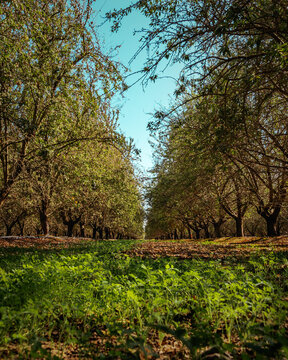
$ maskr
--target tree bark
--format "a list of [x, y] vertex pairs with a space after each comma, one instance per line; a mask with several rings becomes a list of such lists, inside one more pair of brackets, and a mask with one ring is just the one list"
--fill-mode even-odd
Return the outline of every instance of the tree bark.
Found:
[[236, 178], [232, 178], [232, 180], [234, 184], [235, 193], [236, 209], [233, 211], [230, 206], [226, 203], [221, 202], [221, 206], [226, 213], [227, 214], [232, 218], [233, 218], [236, 224], [236, 235], [237, 237], [241, 237], [245, 236], [244, 233], [244, 216], [248, 208], [249, 203], [247, 200], [243, 202], [243, 195], [240, 189], [240, 184], [239, 182], [240, 180]]
[[[26, 212], [25, 210], [20, 214], [18, 215], [16, 219], [15, 219], [9, 223], [8, 222], [4, 220], [4, 222], [6, 229], [6, 236], [10, 236], [12, 232], [13, 227], [17, 224], [20, 226], [20, 220], [26, 216]], [[23, 227], [24, 229], [24, 224]]]
[[222, 224], [218, 222], [213, 222], [214, 231], [216, 239], [217, 238], [221, 238], [222, 234], [221, 236], [221, 226]]
[[280, 205], [279, 205], [275, 207], [272, 213], [268, 212], [270, 211], [266, 209], [257, 208], [257, 210], [258, 214], [262, 216], [265, 220], [266, 222], [267, 236], [277, 236], [277, 227], [276, 229], [277, 221], [278, 217], [280, 213], [281, 207]]
[[44, 200], [41, 201], [41, 206], [39, 210], [39, 212], [40, 222], [43, 234], [45, 235], [49, 234], [49, 221], [47, 212], [48, 212], [48, 205], [46, 201]]
[[241, 216], [239, 216], [234, 218], [236, 223], [236, 236], [239, 237], [244, 237], [244, 226], [243, 217]]
[[25, 224], [24, 220], [22, 224], [20, 220], [18, 220], [17, 223], [19, 228], [20, 234], [20, 236], [24, 236], [24, 229]]
[[98, 227], [98, 231], [100, 239], [103, 240], [104, 239], [103, 234], [103, 228], [102, 227]]
[[93, 231], [92, 234], [92, 238], [95, 239], [96, 239], [97, 231], [97, 226], [95, 225], [93, 225], [92, 230]]
[[177, 240], [178, 238], [177, 228], [176, 230], [175, 228], [173, 236], [174, 240]]
[[80, 221], [79, 225], [80, 231], [80, 237], [85, 237], [85, 227], [84, 223]]
[[13, 224], [12, 226], [10, 225], [6, 225], [5, 223], [6, 231], [6, 236], [10, 236], [12, 232]]
[[72, 220], [71, 220], [66, 223], [67, 227], [67, 235], [68, 237], [72, 237], [73, 235], [73, 231], [74, 225], [77, 223]]
[[68, 237], [72, 237], [73, 235], [73, 231], [74, 225], [81, 221], [81, 215], [73, 219], [72, 216], [70, 209], [68, 213], [68, 219], [63, 211], [62, 213], [61, 211], [61, 215], [63, 223], [63, 224], [67, 226], [67, 235]]
[[104, 229], [105, 233], [105, 239], [108, 240], [109, 240], [110, 236], [110, 232], [109, 228], [105, 227]]
[[205, 232], [205, 238], [210, 238], [209, 225], [207, 224], [203, 224], [204, 234]]
[[272, 216], [266, 218], [267, 230], [267, 236], [277, 236], [277, 231], [276, 226], [277, 218], [276, 218]]
[[196, 228], [194, 228], [195, 233], [196, 237], [196, 239], [200, 239], [200, 229]]

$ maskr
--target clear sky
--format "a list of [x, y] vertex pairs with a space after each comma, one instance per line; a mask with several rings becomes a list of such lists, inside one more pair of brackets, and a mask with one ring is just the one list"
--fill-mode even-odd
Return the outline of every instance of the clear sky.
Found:
[[[125, 98], [117, 101], [121, 108], [119, 122], [120, 128], [125, 135], [134, 139], [137, 148], [141, 150], [142, 165], [146, 171], [153, 166], [152, 157], [152, 150], [148, 142], [149, 138], [149, 134], [146, 129], [148, 122], [153, 119], [151, 114], [162, 106], [168, 106], [171, 101], [171, 97], [175, 88], [175, 81], [170, 78], [165, 78], [156, 81], [156, 83], [151, 83], [143, 89], [143, 85], [139, 82], [131, 87], [125, 94]], [[110, 33], [111, 23], [106, 23], [102, 26], [99, 26], [97, 30], [99, 38], [104, 45], [104, 50], [108, 51], [116, 46], [120, 45], [115, 60], [119, 61], [125, 65], [130, 70], [128, 75], [141, 69], [146, 58], [147, 53], [145, 49], [129, 66], [129, 62], [140, 46], [140, 34], [133, 35], [134, 30], [138, 30], [148, 26], [148, 21], [144, 16], [139, 13], [134, 12], [125, 19], [120, 29], [117, 33]], [[111, 10], [130, 5], [131, 1], [127, 0], [97, 0], [95, 4], [96, 16], [95, 22], [99, 25], [103, 22], [105, 14]], [[173, 75], [177, 78], [177, 71], [178, 67], [174, 66], [172, 69], [165, 71], [165, 76]], [[127, 78], [128, 85], [134, 83], [140, 76], [139, 74]]]

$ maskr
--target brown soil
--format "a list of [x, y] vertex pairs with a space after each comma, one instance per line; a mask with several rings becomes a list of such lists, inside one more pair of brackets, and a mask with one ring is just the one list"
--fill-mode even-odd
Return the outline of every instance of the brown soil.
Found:
[[155, 258], [165, 256], [182, 258], [183, 259], [199, 257], [209, 259], [222, 259], [230, 256], [237, 257], [246, 257], [254, 253], [261, 251], [265, 252], [288, 251], [288, 236], [281, 236], [270, 238], [252, 237], [245, 237], [241, 238], [237, 237], [200, 240], [158, 241], [147, 241], [137, 245], [133, 250], [129, 251], [130, 255]]
[[[241, 257], [246, 257], [253, 253], [261, 251], [265, 252], [288, 251], [288, 235], [269, 238], [259, 237], [225, 237], [216, 239], [192, 240], [177, 240], [173, 241], [169, 240], [155, 241], [157, 240], [145, 241], [137, 244], [135, 248], [129, 251], [128, 254], [133, 256], [148, 257], [155, 258], [165, 256], [182, 258], [182, 259], [198, 257], [205, 258], [222, 259], [228, 256]], [[92, 239], [89, 238], [64, 237], [44, 236], [26, 236], [22, 237], [14, 236], [2, 236], [0, 239], [0, 248], [32, 248], [48, 250], [83, 245]]]
[[33, 248], [44, 249], [63, 248], [67, 248], [71, 246], [77, 245], [81, 245], [88, 241], [91, 241], [91, 238], [62, 237], [46, 236], [2, 236], [0, 239], [0, 248], [10, 248], [8, 247], [15, 248], [15, 247], [22, 248]]

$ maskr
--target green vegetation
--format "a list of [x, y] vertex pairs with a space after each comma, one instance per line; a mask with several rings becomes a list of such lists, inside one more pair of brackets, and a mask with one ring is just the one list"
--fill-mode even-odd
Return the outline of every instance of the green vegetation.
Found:
[[224, 261], [195, 259], [185, 260], [162, 258], [156, 260], [131, 257], [124, 253], [134, 244], [130, 241], [111, 241], [107, 242], [88, 242], [63, 250], [45, 250], [1, 249], [0, 314], [1, 358], [61, 358], [73, 351], [85, 358], [113, 358], [117, 357], [131, 359], [157, 358], [157, 353], [161, 346], [155, 339], [162, 341], [165, 333], [182, 340], [184, 346], [176, 358], [182, 358], [185, 347], [196, 359], [214, 353], [225, 358], [250, 358], [257, 354], [257, 358], [283, 358], [288, 352], [288, 342], [285, 336], [285, 322], [287, 318], [287, 308], [288, 266], [287, 256], [283, 253], [260, 255], [242, 261], [230, 258]]
[[223, 0], [183, 1], [165, 0], [135, 1], [125, 9], [112, 11], [106, 16], [113, 21], [114, 32], [118, 29], [124, 17], [139, 11], [149, 19], [149, 26], [142, 30], [142, 49], [148, 48], [148, 56], [142, 69], [144, 83], [156, 80], [170, 63], [176, 63], [182, 67], [177, 83], [174, 102], [166, 109], [161, 109], [155, 113], [155, 118], [148, 127], [156, 141], [154, 145], [156, 162], [148, 194], [150, 205], [147, 229], [147, 235], [152, 238], [219, 237], [223, 235], [240, 236], [247, 234], [255, 236], [287, 234], [288, 142], [287, 100], [288, 30], [287, 0]]

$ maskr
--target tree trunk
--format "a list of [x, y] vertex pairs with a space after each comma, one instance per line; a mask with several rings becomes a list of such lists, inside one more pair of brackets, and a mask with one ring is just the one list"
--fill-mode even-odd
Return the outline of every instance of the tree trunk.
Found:
[[279, 220], [276, 225], [277, 232], [277, 236], [280, 236], [281, 234], [281, 224]]
[[18, 219], [17, 223], [19, 228], [20, 234], [20, 236], [24, 236], [24, 228], [25, 224], [24, 220], [22, 224]]
[[92, 230], [93, 230], [92, 237], [94, 239], [96, 239], [97, 231], [97, 226], [95, 225], [93, 225]]
[[258, 214], [262, 216], [265, 219], [266, 223], [267, 232], [267, 236], [277, 236], [277, 230], [276, 226], [278, 217], [280, 213], [281, 207], [282, 206], [276, 206], [271, 214], [270, 212], [269, 214], [269, 210], [265, 209], [258, 208], [257, 210]]
[[71, 221], [68, 221], [66, 225], [67, 225], [67, 235], [68, 237], [72, 237], [73, 235], [73, 230], [75, 223], [73, 220], [69, 220]]
[[208, 225], [204, 225], [204, 228], [205, 238], [210, 238], [209, 226]]
[[98, 226], [98, 231], [100, 239], [103, 240], [104, 239], [103, 236], [103, 228], [99, 227]]
[[105, 239], [108, 240], [109, 240], [110, 235], [110, 231], [109, 228], [105, 227], [104, 229], [105, 233]]
[[238, 216], [240, 217], [235, 218], [236, 226], [236, 236], [238, 237], [242, 237], [246, 236], [244, 234], [244, 228], [243, 217]]
[[222, 234], [221, 236], [221, 226], [222, 224], [218, 222], [213, 222], [213, 225], [216, 239], [217, 238], [221, 238]]
[[193, 230], [195, 231], [196, 239], [200, 239], [200, 229], [196, 228]]
[[68, 212], [68, 216], [66, 216], [65, 211], [61, 212], [61, 216], [62, 218], [63, 224], [67, 226], [67, 235], [68, 237], [72, 237], [73, 235], [73, 231], [74, 225], [81, 221], [81, 215], [77, 217], [73, 217], [75, 218], [73, 219], [70, 209]]
[[276, 227], [277, 217], [273, 216], [270, 216], [265, 218], [267, 226], [267, 236], [277, 236], [277, 229]]
[[176, 230], [175, 228], [174, 233], [174, 240], [177, 240], [178, 238], [177, 228]]
[[236, 235], [237, 237], [241, 237], [245, 236], [244, 233], [244, 221], [243, 223], [244, 216], [248, 208], [249, 203], [244, 201], [243, 200], [243, 195], [240, 189], [240, 185], [239, 181], [241, 181], [237, 178], [232, 178], [233, 184], [234, 182], [236, 201], [236, 207], [235, 211], [232, 211], [228, 204], [221, 203], [222, 209], [232, 218], [233, 218], [236, 224]]
[[14, 226], [10, 226], [6, 225], [6, 236], [10, 236], [12, 232], [12, 227]]
[[47, 202], [44, 200], [42, 200], [41, 203], [41, 207], [39, 211], [40, 222], [43, 234], [44, 235], [50, 234], [49, 233], [49, 226], [48, 215], [47, 213], [48, 209]]
[[16, 219], [15, 221], [13, 221], [10, 223], [9, 224], [5, 222], [6, 232], [6, 236], [10, 236], [12, 233], [12, 229], [15, 225], [17, 221]]
[[85, 226], [83, 222], [81, 222], [79, 223], [80, 233], [80, 237], [85, 237]]

